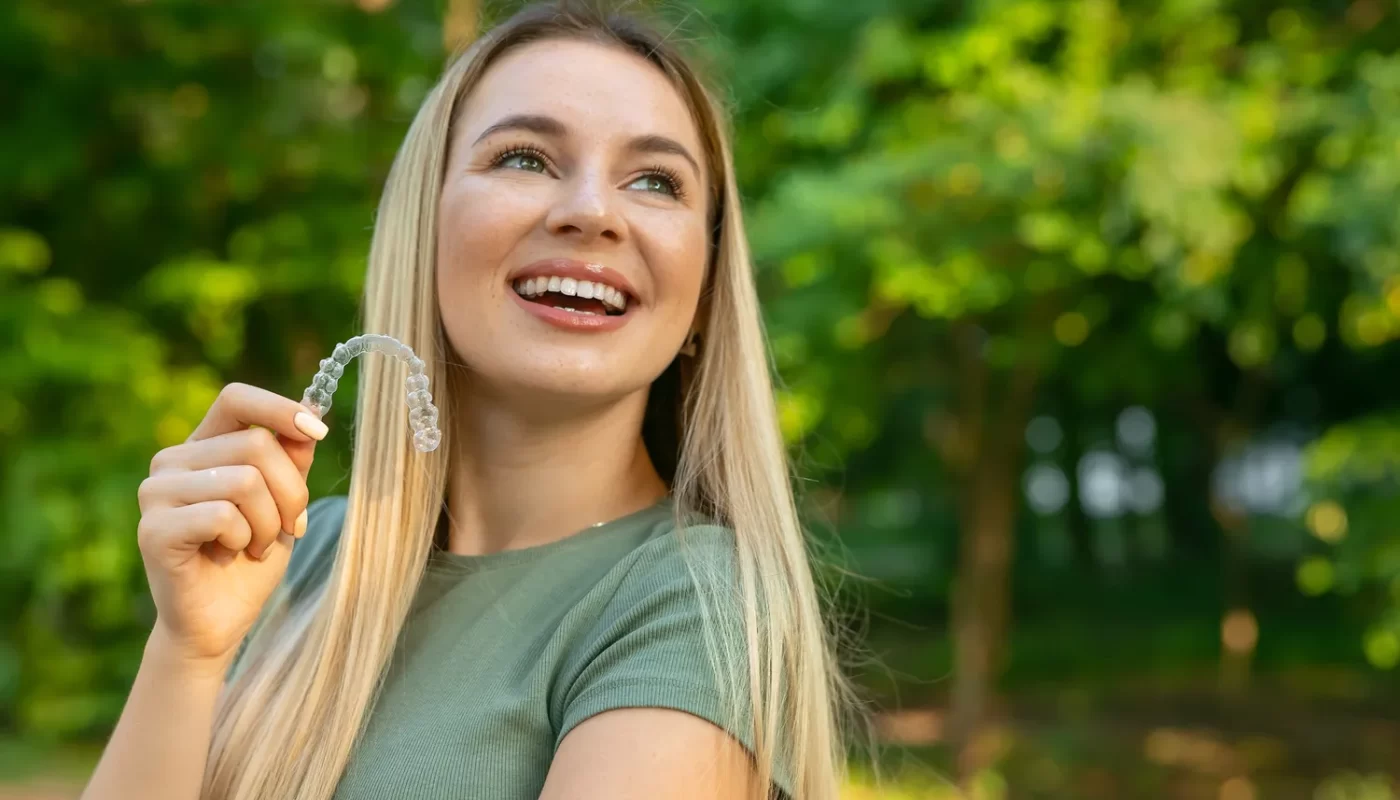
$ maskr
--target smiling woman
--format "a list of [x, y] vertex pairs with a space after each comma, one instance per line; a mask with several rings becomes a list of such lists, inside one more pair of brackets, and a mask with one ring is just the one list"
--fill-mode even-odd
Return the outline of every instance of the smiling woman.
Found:
[[376, 224], [364, 300], [365, 327], [401, 339], [422, 357], [441, 408], [442, 446], [418, 454], [402, 437], [401, 368], [381, 361], [365, 364], [357, 402], [355, 456], [348, 496], [306, 501], [305, 477], [314, 444], [327, 430], [292, 401], [248, 386], [229, 387], [189, 442], [158, 454], [142, 491], [142, 549], [159, 613], [140, 675], [86, 797], [349, 800], [363, 798], [837, 798], [843, 757], [838, 721], [847, 702], [792, 497], [725, 126], [719, 106], [669, 40], [629, 17], [593, 13], [568, 3], [530, 7], [491, 31], [450, 65], [418, 113], [389, 176]]

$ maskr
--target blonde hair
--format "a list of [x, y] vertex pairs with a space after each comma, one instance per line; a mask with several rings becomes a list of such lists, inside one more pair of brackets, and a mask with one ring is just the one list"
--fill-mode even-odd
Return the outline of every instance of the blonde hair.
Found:
[[[463, 100], [503, 53], [532, 41], [565, 38], [593, 40], [636, 53], [664, 72], [688, 104], [698, 128], [710, 171], [712, 238], [706, 300], [701, 304], [703, 345], [683, 381], [670, 368], [652, 389], [644, 437], [671, 489], [678, 525], [696, 512], [735, 531], [743, 628], [705, 624], [707, 651], [737, 715], [741, 690], [747, 697], [759, 787], [767, 787], [778, 763], [790, 772], [795, 798], [837, 800], [845, 762], [840, 709], [851, 707], [800, 526], [775, 408], [773, 385], [722, 107], [682, 56], [664, 38], [633, 19], [560, 3], [529, 7], [488, 32], [451, 64], [423, 103], [395, 160], [379, 207], [365, 289], [364, 329], [402, 337], [424, 358], [441, 407], [450, 413], [454, 391], [434, 285], [439, 200], [453, 121]], [[450, 425], [436, 454], [414, 452], [403, 430], [400, 367], [383, 359], [363, 362], [349, 500], [331, 575], [317, 594], [292, 606], [283, 594], [275, 598], [251, 639], [237, 673], [221, 695], [202, 796], [219, 800], [272, 798], [330, 799], [369, 714], [427, 561], [455, 449]], [[699, 591], [704, 582], [691, 568]]]

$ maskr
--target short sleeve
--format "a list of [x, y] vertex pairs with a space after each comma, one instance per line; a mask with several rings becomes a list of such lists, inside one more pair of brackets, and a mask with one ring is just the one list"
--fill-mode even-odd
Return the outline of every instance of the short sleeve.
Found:
[[[633, 563], [605, 608], [582, 657], [569, 661], [551, 697], [551, 715], [557, 718], [555, 749], [575, 726], [597, 714], [614, 709], [644, 707], [666, 708], [691, 713], [725, 730], [753, 753], [752, 714], [748, 702], [747, 655], [742, 652], [732, 655], [736, 663], [720, 665], [735, 679], [738, 703], [732, 704], [708, 656], [704, 625], [707, 619], [718, 634], [722, 625], [742, 645], [743, 639], [733, 532], [715, 525], [686, 528], [683, 542], [673, 531], [639, 547]], [[791, 798], [790, 772], [780, 763], [774, 765], [775, 784]], [[687, 566], [692, 566], [709, 603], [699, 594]]]
[[[346, 508], [347, 497], [343, 496], [328, 496], [313, 501], [307, 508], [307, 530], [295, 544], [278, 591], [285, 593], [289, 604], [296, 604], [328, 577], [338, 543]], [[269, 611], [275, 604], [275, 594], [244, 639], [226, 675], [231, 678], [236, 672], [250, 641], [266, 621]]]

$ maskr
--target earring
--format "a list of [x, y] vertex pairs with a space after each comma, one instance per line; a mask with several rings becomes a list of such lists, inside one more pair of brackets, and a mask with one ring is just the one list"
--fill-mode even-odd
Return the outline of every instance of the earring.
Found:
[[699, 344], [699, 332], [692, 330], [678, 352], [682, 355], [692, 357], [696, 356]]

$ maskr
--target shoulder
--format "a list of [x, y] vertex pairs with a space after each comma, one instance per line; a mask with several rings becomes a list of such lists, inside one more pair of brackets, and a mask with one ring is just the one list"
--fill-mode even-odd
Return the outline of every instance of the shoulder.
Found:
[[[678, 528], [673, 524], [660, 525], [619, 564], [620, 576], [607, 587], [610, 592], [586, 638], [561, 667], [551, 700], [551, 710], [556, 726], [556, 748], [583, 722], [608, 712], [626, 709], [670, 709], [697, 717], [728, 733], [751, 753], [755, 752], [754, 724], [749, 694], [749, 643], [737, 537], [732, 528], [707, 522]], [[790, 770], [780, 762], [774, 781], [790, 797]]]
[[722, 584], [737, 579], [738, 552], [736, 535], [731, 529], [717, 524], [692, 524], [678, 528], [670, 518], [658, 526], [633, 552], [627, 562], [621, 582], [623, 587], [641, 587], [670, 578], [693, 575], [703, 583], [712, 582]]
[[710, 622], [722, 624], [738, 619], [740, 597], [737, 541], [733, 530], [714, 524], [692, 524], [679, 529], [669, 520], [661, 524], [619, 564], [611, 595], [601, 609], [602, 630], [618, 635], [642, 626], [674, 635], [680, 648], [692, 645], [701, 633], [689, 623], [718, 615]]
[[717, 525], [693, 525], [680, 529], [661, 523], [618, 564], [613, 575], [599, 586], [606, 595], [578, 610], [588, 615], [587, 633], [575, 644], [556, 685], [556, 710], [561, 716], [560, 737], [584, 718], [607, 708], [650, 704], [658, 693], [671, 700], [663, 705], [713, 718], [722, 710], [720, 700], [725, 688], [710, 657], [717, 637], [730, 640], [741, 631], [736, 542], [733, 532]]

